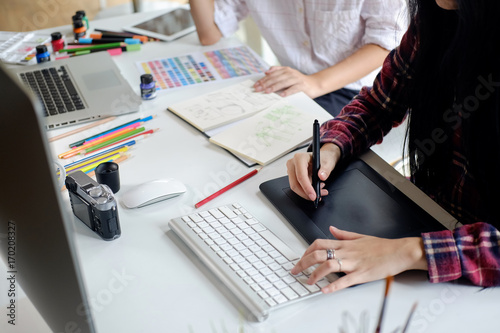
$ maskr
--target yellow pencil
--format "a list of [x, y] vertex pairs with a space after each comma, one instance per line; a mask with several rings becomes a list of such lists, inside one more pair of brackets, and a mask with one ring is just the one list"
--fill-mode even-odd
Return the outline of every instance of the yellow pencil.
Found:
[[[100, 164], [106, 162], [112, 161], [120, 157], [122, 155], [118, 154], [115, 154], [97, 162], [90, 164], [78, 170], [86, 173], [94, 169]], [[68, 174], [71, 174], [71, 172], [68, 172]], [[75, 172], [76, 170], [72, 171]]]
[[100, 160], [104, 158], [118, 153], [122, 153], [128, 151], [129, 148], [130, 147], [126, 146], [121, 148], [107, 153], [96, 157], [89, 160], [86, 160], [80, 163], [78, 163], [67, 168], [66, 167], [66, 172], [68, 172], [82, 167], [93, 162]]

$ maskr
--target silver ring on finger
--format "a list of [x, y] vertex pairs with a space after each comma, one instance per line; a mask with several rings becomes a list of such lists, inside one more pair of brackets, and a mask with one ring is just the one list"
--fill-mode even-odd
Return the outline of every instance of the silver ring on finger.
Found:
[[341, 272], [342, 270], [342, 260], [340, 258], [336, 258], [337, 261], [339, 266], [338, 272]]
[[327, 260], [330, 260], [335, 259], [335, 250], [333, 249], [328, 249], [326, 250], [327, 254]]

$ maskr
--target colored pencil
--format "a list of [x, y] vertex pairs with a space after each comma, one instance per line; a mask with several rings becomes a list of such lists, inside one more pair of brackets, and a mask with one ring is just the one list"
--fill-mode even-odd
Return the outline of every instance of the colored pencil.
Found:
[[115, 160], [121, 156], [122, 155], [118, 153], [110, 156], [108, 156], [100, 160], [94, 162], [90, 164], [86, 165], [67, 171], [67, 175], [77, 171], [81, 171], [85, 173], [86, 173], [90, 170], [91, 170], [95, 169], [98, 165], [105, 162], [109, 162]]
[[86, 141], [90, 140], [95, 138], [109, 133], [114, 131], [125, 127], [131, 124], [138, 122], [144, 122], [148, 121], [152, 119], [157, 116], [147, 116], [149, 117], [142, 118], [138, 118], [133, 120], [117, 126], [108, 130], [104, 131], [94, 135], [70, 144], [69, 147], [70, 148], [83, 145]]
[[112, 134], [112, 135], [99, 139], [87, 144], [77, 147], [73, 148], [70, 150], [58, 155], [58, 158], [65, 159], [77, 155], [80, 151], [89, 149], [94, 146], [100, 145], [104, 143], [107, 143], [117, 138], [119, 139], [115, 141], [117, 141], [145, 130], [144, 126], [137, 129], [124, 129]]
[[233, 182], [216, 192], [206, 198], [195, 204], [195, 208], [198, 208], [210, 201], [229, 190], [234, 187], [258, 173], [261, 169], [262, 168], [256, 168], [247, 174]]
[[101, 148], [107, 147], [124, 140], [129, 139], [136, 134], [144, 131], [145, 130], [144, 126], [139, 128], [130, 130], [123, 131], [125, 132], [120, 132], [109, 137], [103, 139], [99, 139], [87, 145], [84, 145], [73, 150], [79, 150], [75, 153], [71, 153], [62, 158], [66, 158], [74, 156], [82, 152], [85, 154], [92, 152]]
[[136, 44], [134, 45], [128, 45], [116, 48], [107, 48], [88, 50], [75, 51], [71, 53], [57, 57], [54, 59], [57, 60], [66, 59], [71, 57], [85, 55], [92, 53], [98, 52], [102, 52], [106, 51], [107, 52], [112, 56], [120, 55], [124, 52], [131, 51], [136, 51], [140, 50], [140, 44]]
[[108, 30], [95, 29], [96, 32], [92, 33], [89, 37], [96, 38], [105, 38], [124, 37], [138, 38], [139, 39], [144, 43], [148, 41], [157, 40], [159, 39], [153, 38], [147, 36], [133, 33], [123, 32], [108, 31]]
[[140, 44], [142, 40], [138, 39], [121, 37], [117, 37], [115, 38], [98, 39], [92, 38], [80, 38], [77, 43], [68, 43], [68, 45], [85, 45], [89, 46], [89, 44], [101, 44], [112, 43], [123, 42], [129, 45], [136, 44]]
[[[112, 143], [111, 143], [108, 145], [119, 144], [123, 142], [134, 138], [136, 141], [156, 132], [159, 129], [153, 129], [155, 130], [150, 130], [142, 132], [138, 134], [134, 135], [122, 140]], [[104, 147], [96, 148], [90, 148], [89, 151], [84, 152], [84, 156], [85, 155], [92, 152], [97, 151], [101, 149], [108, 148], [108, 146], [102, 146]]]
[[90, 124], [71, 131], [58, 135], [49, 139], [48, 141], [51, 142], [61, 139], [86, 130], [100, 125], [113, 120], [117, 118], [115, 117], [108, 117]]
[[62, 49], [57, 52], [61, 53], [65, 52], [67, 53], [71, 53], [79, 51], [92, 50], [103, 49], [107, 49], [118, 48], [123, 46], [127, 46], [127, 44], [120, 42], [116, 42], [114, 43], [110, 43], [94, 45], [86, 46], [87, 47], [68, 48]]
[[378, 323], [376, 328], [375, 333], [380, 333], [381, 329], [382, 321], [386, 304], [387, 298], [389, 292], [390, 286], [393, 280], [393, 278], [392, 276], [388, 276], [386, 279], [386, 284], [384, 296], [380, 312], [378, 320]]
[[105, 140], [108, 138], [112, 138], [114, 134], [115, 135], [120, 134], [118, 133], [123, 133], [129, 130], [138, 128], [143, 124], [139, 122], [137, 122], [124, 127], [115, 131], [105, 134], [89, 140], [85, 141], [84, 145], [89, 144], [98, 140]]
[[81, 168], [92, 163], [99, 161], [110, 156], [128, 151], [128, 146], [123, 147], [104, 154], [96, 154], [99, 155], [88, 159], [86, 159], [83, 161], [79, 161], [69, 166], [65, 166], [66, 173], [67, 172]]
[[[119, 164], [129, 158], [129, 155], [124, 155], [120, 157], [113, 161], [114, 162], [118, 164]], [[93, 170], [89, 170], [87, 171], [87, 175], [91, 177], [95, 177], [95, 169]], [[65, 186], [64, 185], [61, 189], [61, 191], [67, 190]]]
[[68, 164], [64, 166], [66, 168], [89, 160], [103, 155], [108, 153], [112, 153], [126, 147], [128, 148], [136, 143], [134, 140], [132, 140], [127, 142], [120, 145], [117, 145], [111, 148], [106, 150], [99, 153], [94, 154], [84, 158], [82, 158], [74, 162]]

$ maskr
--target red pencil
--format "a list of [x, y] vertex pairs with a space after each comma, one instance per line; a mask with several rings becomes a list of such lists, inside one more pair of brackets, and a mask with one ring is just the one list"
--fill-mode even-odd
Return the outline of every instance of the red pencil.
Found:
[[247, 174], [233, 182], [206, 198], [195, 204], [195, 208], [198, 208], [225, 192], [246, 180], [258, 173], [262, 168], [256, 168]]

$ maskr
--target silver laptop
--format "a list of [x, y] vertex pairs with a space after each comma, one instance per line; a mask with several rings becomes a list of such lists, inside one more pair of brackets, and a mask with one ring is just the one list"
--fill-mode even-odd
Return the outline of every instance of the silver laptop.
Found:
[[[88, 300], [85, 295], [73, 240], [73, 224], [68, 211], [63, 209], [61, 194], [56, 185], [55, 170], [51, 160], [45, 130], [43, 126], [42, 108], [38, 100], [25, 88], [20, 85], [17, 79], [0, 63], [0, 138], [5, 144], [0, 145], [0, 156], [15, 158], [12, 163], [0, 163], [0, 174], [4, 175], [0, 197], [0, 255], [7, 269], [7, 276], [21, 287], [49, 326], [55, 332], [94, 332]], [[22, 309], [16, 309], [17, 319], [22, 319]], [[16, 158], [21, 150], [29, 153], [22, 158]], [[13, 138], [17, 138], [15, 144], [7, 144]], [[14, 295], [9, 302], [17, 304]], [[13, 320], [10, 316], [1, 320]]]
[[141, 100], [122, 76], [118, 68], [107, 52], [97, 52], [86, 55], [79, 56], [28, 66], [17, 67], [11, 69], [22, 83], [28, 87], [41, 101], [44, 117], [44, 123], [47, 129], [54, 129], [77, 124], [116, 115], [139, 111]]

